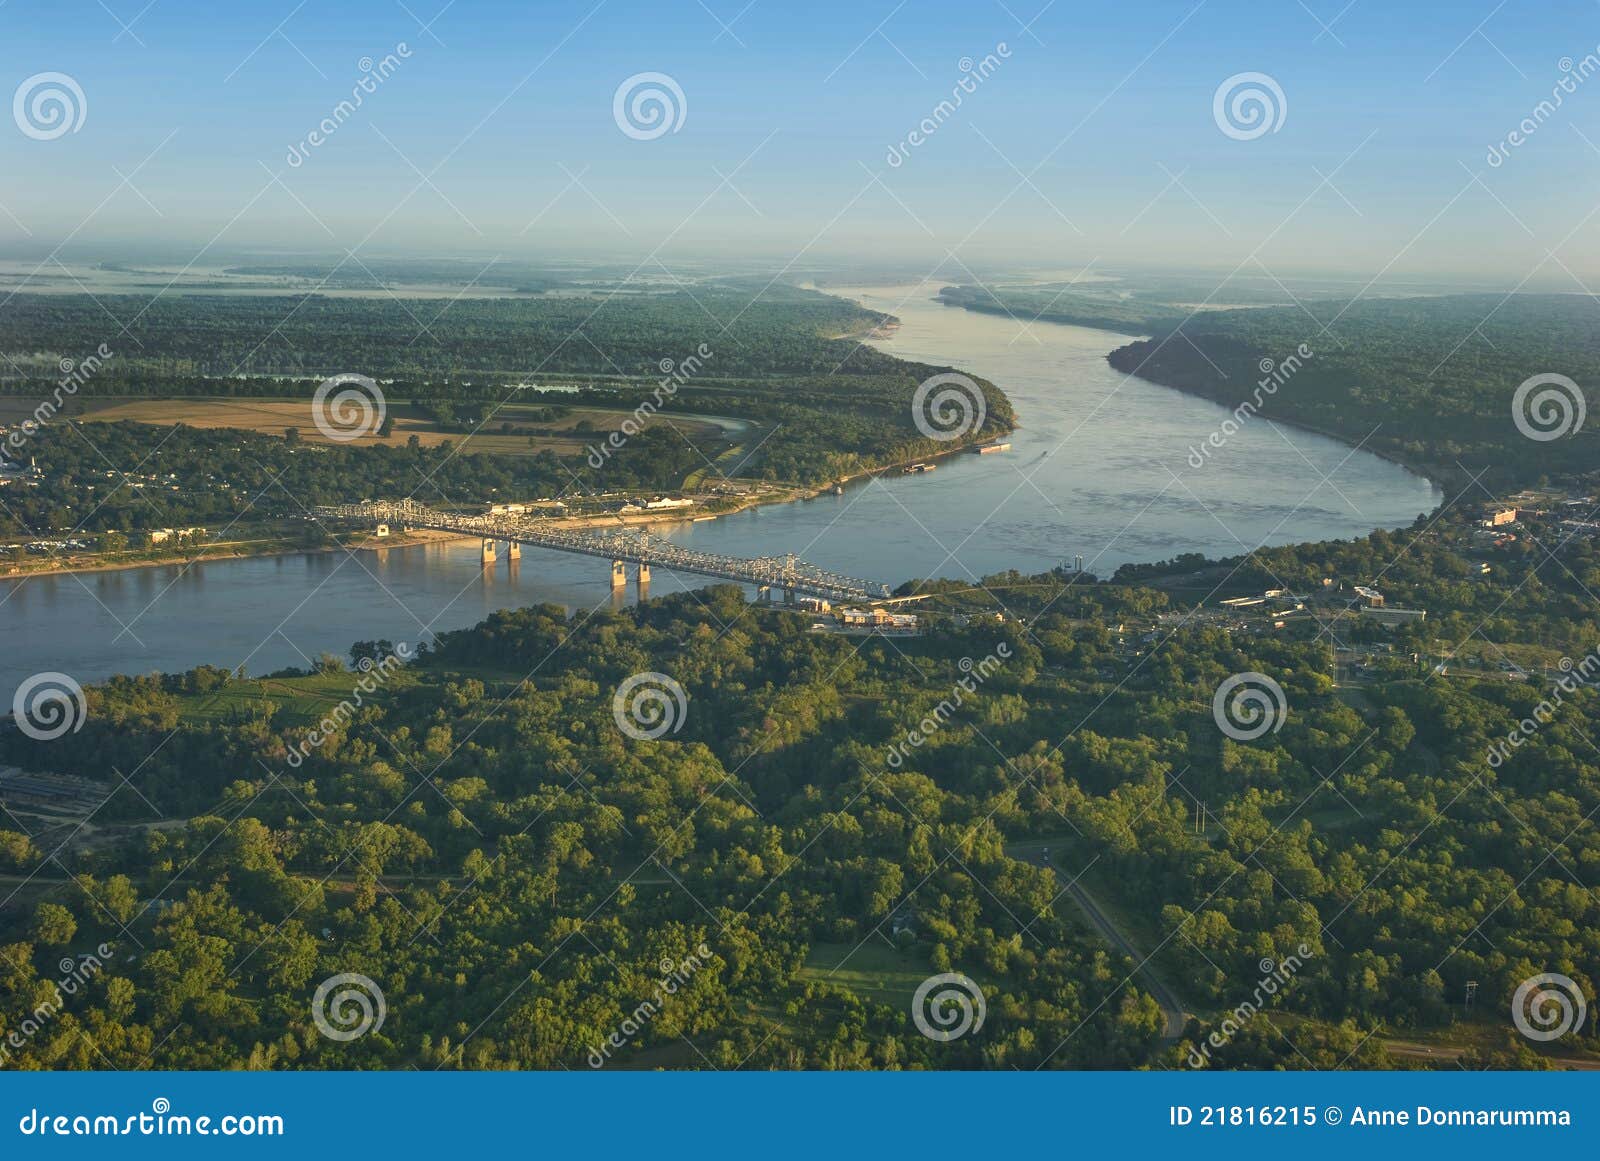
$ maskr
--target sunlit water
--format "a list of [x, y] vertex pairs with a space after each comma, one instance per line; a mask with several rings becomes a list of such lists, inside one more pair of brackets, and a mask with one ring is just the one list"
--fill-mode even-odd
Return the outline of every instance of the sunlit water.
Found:
[[[886, 476], [848, 485], [843, 494], [663, 530], [685, 544], [741, 556], [795, 553], [828, 568], [894, 584], [919, 575], [971, 579], [1007, 569], [1036, 573], [1083, 555], [1086, 569], [1107, 576], [1123, 562], [1163, 559], [1188, 551], [1227, 556], [1260, 545], [1360, 536], [1374, 528], [1404, 526], [1440, 501], [1431, 483], [1388, 461], [1316, 435], [1252, 420], [1199, 470], [1188, 457], [1229, 415], [1222, 407], [1117, 373], [1105, 361], [1106, 352], [1129, 340], [1100, 331], [1043, 323], [1024, 328], [1010, 319], [941, 306], [931, 286], [839, 291], [902, 319], [900, 331], [874, 345], [905, 358], [963, 368], [992, 380], [1011, 397], [1021, 424], [1008, 453], [948, 457], [931, 474]], [[436, 631], [473, 624], [495, 609], [553, 600], [582, 614], [613, 603], [605, 561], [528, 549], [519, 563], [483, 570], [475, 541], [356, 553], [323, 553], [29, 579], [0, 592], [0, 691], [37, 672], [55, 669], [87, 682], [117, 672], [186, 669], [203, 662], [268, 672], [365, 639], [420, 640]], [[657, 570], [651, 592], [659, 594], [710, 583]]]

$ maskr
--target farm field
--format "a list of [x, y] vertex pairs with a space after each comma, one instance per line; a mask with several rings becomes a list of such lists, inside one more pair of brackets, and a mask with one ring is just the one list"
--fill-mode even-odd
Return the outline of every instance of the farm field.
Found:
[[[534, 418], [537, 408], [515, 405], [502, 407], [480, 433], [444, 430], [418, 408], [396, 403], [388, 408], [394, 431], [386, 438], [373, 435], [342, 442], [352, 446], [403, 445], [414, 435], [424, 447], [450, 442], [462, 444], [467, 451], [497, 455], [533, 455], [545, 450], [571, 455], [613, 430], [634, 413], [628, 408], [573, 408], [558, 419]], [[85, 400], [78, 416], [88, 422], [132, 421], [165, 427], [179, 422], [200, 429], [237, 428], [280, 438], [292, 427], [306, 443], [332, 443], [312, 421], [310, 400], [241, 398], [189, 399], [108, 398]], [[729, 427], [738, 422], [683, 415], [658, 414], [642, 420], [643, 429], [670, 424], [696, 445], [717, 447], [730, 437]], [[0, 424], [18, 421], [31, 413], [36, 403], [29, 399], [0, 398]]]

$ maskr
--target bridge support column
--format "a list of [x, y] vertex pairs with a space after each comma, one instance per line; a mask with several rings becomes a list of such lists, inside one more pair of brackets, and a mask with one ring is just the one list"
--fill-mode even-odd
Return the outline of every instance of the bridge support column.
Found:
[[638, 566], [637, 577], [638, 586], [642, 589], [647, 588], [651, 581], [651, 567], [649, 563], [645, 562], [641, 562]]
[[481, 559], [484, 564], [492, 564], [496, 559], [496, 541], [486, 538], [482, 542], [481, 555]]
[[376, 538], [387, 538], [390, 534], [390, 526], [386, 523], [379, 522], [376, 526], [374, 534]]
[[796, 604], [796, 594], [794, 589], [790, 588], [784, 588], [783, 593], [784, 605], [792, 606]]
[[770, 585], [757, 585], [757, 602], [763, 604], [770, 604], [772, 600], [772, 594]]
[[518, 541], [507, 541], [507, 554], [508, 560], [520, 560], [522, 552], [522, 544]]
[[626, 588], [627, 578], [625, 561], [615, 560], [612, 565], [611, 586], [614, 591]]

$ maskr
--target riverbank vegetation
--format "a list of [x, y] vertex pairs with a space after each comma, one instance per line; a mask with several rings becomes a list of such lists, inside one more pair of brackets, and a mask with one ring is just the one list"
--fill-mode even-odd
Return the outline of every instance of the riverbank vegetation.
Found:
[[[4, 836], [14, 871], [77, 877], [0, 913], [0, 1024], [15, 1024], [70, 947], [106, 939], [117, 958], [15, 1058], [38, 1067], [580, 1067], [651, 996], [664, 969], [705, 944], [708, 964], [601, 1059], [607, 1067], [1181, 1067], [1273, 965], [1294, 963], [1293, 979], [1210, 1058], [1210, 1067], [1411, 1067], [1427, 1062], [1408, 1043], [1448, 1048], [1434, 1063], [1535, 1067], [1600, 1051], [1586, 1028], [1539, 1053], [1510, 1027], [1510, 993], [1532, 974], [1561, 971], [1592, 994], [1600, 958], [1600, 903], [1587, 885], [1600, 867], [1600, 756], [1588, 735], [1600, 698], [1583, 684], [1502, 764], [1486, 757], [1550, 692], [1548, 675], [1449, 672], [1431, 659], [1469, 636], [1511, 651], [1531, 642], [1579, 659], [1600, 637], [1583, 579], [1596, 568], [1592, 542], [1553, 534], [1542, 552], [1500, 553], [1485, 574], [1466, 509], [1396, 535], [1279, 549], [1208, 565], [1240, 589], [1385, 573], [1382, 586], [1395, 604], [1429, 605], [1430, 618], [1381, 632], [1334, 620], [1239, 630], [1139, 583], [1047, 574], [937, 587], [922, 638], [859, 641], [808, 632], [807, 617], [750, 605], [728, 585], [575, 620], [556, 606], [504, 612], [439, 641], [341, 716], [361, 675], [326, 657], [313, 672], [252, 681], [217, 669], [113, 681], [91, 690], [84, 729], [48, 743], [7, 735], [4, 759], [37, 769], [139, 771], [95, 816], [111, 839], [75, 845], [51, 864], [26, 834]], [[985, 992], [982, 1030], [944, 1044], [917, 1033], [905, 993], [926, 974], [963, 971]], [[315, 984], [341, 971], [368, 975], [386, 996], [383, 1028], [348, 1044], [319, 1036], [308, 1011]], [[618, 730], [611, 691], [641, 671], [670, 675], [687, 697], [678, 730], [641, 742]], [[1219, 730], [1211, 694], [1228, 675], [1268, 674], [1285, 692], [1279, 728], [1243, 741]], [[1174, 1042], [1136, 961], [1106, 942], [1062, 888], [1080, 875], [1151, 968], [1175, 983], [1188, 1018]], [[1369, 648], [1386, 659], [1336, 682], [1335, 649]], [[979, 658], [998, 658], [955, 711], [939, 710]]]
[[[810, 487], [941, 452], [1009, 430], [1014, 416], [1003, 393], [981, 380], [987, 423], [953, 442], [935, 441], [918, 428], [912, 402], [918, 383], [946, 369], [897, 360], [860, 341], [889, 317], [813, 291], [728, 285], [668, 293], [456, 301], [180, 295], [160, 298], [14, 295], [0, 321], [0, 425], [10, 429], [5, 454], [38, 470], [8, 493], [0, 535], [37, 537], [66, 530], [131, 532], [149, 528], [297, 517], [314, 504], [422, 494], [432, 503], [478, 504], [497, 499], [719, 486], [730, 476]], [[324, 376], [347, 372], [374, 378], [386, 402], [384, 422], [332, 439], [321, 430], [312, 400]], [[109, 352], [63, 387], [63, 367], [104, 343]], [[131, 320], [119, 343], [106, 339], [107, 312]], [[35, 424], [37, 405], [55, 396], [61, 406]]]
[[1098, 297], [1064, 295], [1050, 307], [1053, 295], [1040, 291], [945, 288], [943, 299], [969, 309], [1151, 335], [1114, 350], [1108, 359], [1117, 370], [1212, 400], [1231, 410], [1248, 403], [1251, 413], [1303, 426], [1402, 461], [1449, 485], [1480, 477], [1489, 488], [1529, 486], [1600, 464], [1600, 425], [1592, 422], [1552, 439], [1529, 439], [1524, 426], [1548, 435], [1563, 421], [1555, 408], [1542, 423], [1524, 407], [1522, 428], [1513, 416], [1518, 387], [1536, 375], [1559, 374], [1591, 395], [1600, 378], [1600, 331], [1594, 326], [1594, 303], [1585, 295], [1471, 294], [1399, 299], [1311, 298], [1292, 306], [1192, 310], [1138, 299], [1119, 305]]

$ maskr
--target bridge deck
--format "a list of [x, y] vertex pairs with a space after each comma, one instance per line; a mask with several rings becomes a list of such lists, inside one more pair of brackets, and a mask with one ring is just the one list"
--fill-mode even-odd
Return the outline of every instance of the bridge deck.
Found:
[[409, 500], [330, 506], [319, 509], [321, 517], [338, 520], [396, 524], [442, 530], [661, 568], [673, 571], [783, 589], [833, 600], [868, 601], [887, 599], [890, 587], [824, 569], [790, 554], [780, 557], [740, 558], [688, 548], [638, 528], [570, 530], [544, 518], [500, 514], [471, 516], [440, 512]]

